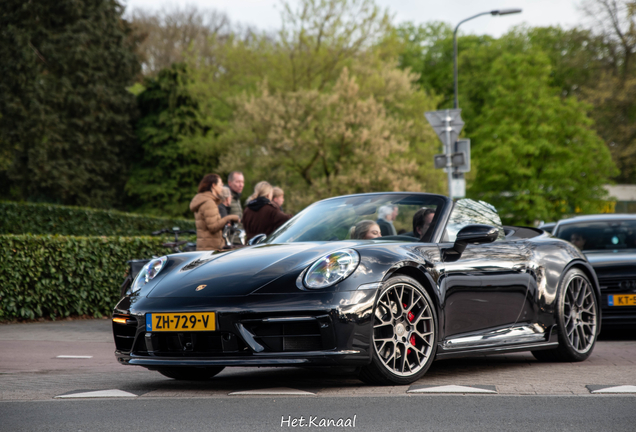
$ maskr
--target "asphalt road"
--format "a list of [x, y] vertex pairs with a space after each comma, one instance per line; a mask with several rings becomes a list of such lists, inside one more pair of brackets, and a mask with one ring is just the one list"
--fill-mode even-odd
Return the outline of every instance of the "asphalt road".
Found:
[[[514, 431], [518, 432], [557, 431], [633, 431], [636, 427], [636, 399], [623, 397], [530, 396], [516, 397], [484, 396], [411, 396], [407, 397], [341, 397], [308, 399], [298, 398], [257, 398], [221, 399], [199, 398], [190, 399], [174, 398], [141, 400], [104, 400], [17, 402], [0, 403], [0, 428], [1, 432], [92, 431], [96, 432], [129, 431], [233, 431], [240, 432], [302, 430], [424, 431]], [[343, 424], [349, 420], [350, 427], [320, 427], [328, 424], [330, 419]], [[302, 417], [306, 427], [292, 426], [294, 418], [300, 423]]]
[[[310, 429], [331, 430], [320, 426], [320, 420], [356, 419], [355, 430], [516, 430], [636, 431], [636, 392], [619, 395], [592, 394], [592, 390], [614, 386], [636, 385], [636, 334], [626, 332], [604, 335], [587, 361], [579, 363], [539, 363], [528, 353], [476, 357], [435, 362], [427, 374], [413, 386], [375, 387], [364, 385], [348, 370], [287, 368], [228, 368], [208, 382], [178, 382], [142, 368], [118, 365], [115, 360], [109, 319], [0, 325], [0, 431], [97, 431], [106, 430], [181, 431]], [[409, 392], [424, 386], [450, 386], [491, 389], [492, 394], [432, 395]], [[126, 391], [123, 398], [69, 399], [59, 397], [106, 390]], [[302, 395], [276, 394], [255, 396], [233, 393], [256, 390], [267, 392], [306, 392]], [[62, 358], [58, 356], [81, 356], [85, 358]], [[299, 427], [301, 416], [307, 426]]]

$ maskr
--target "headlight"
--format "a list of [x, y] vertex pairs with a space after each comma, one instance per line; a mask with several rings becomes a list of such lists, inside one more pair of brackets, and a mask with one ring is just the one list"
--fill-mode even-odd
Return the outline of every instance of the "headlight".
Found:
[[351, 274], [356, 268], [360, 259], [359, 255], [355, 250], [349, 249], [344, 249], [332, 253], [321, 258], [312, 265], [307, 272], [304, 279], [304, 283], [307, 288], [316, 289], [325, 288], [335, 284], [343, 280]]
[[147, 263], [137, 275], [134, 281], [131, 289], [131, 293], [134, 293], [141, 289], [144, 285], [154, 278], [162, 270], [165, 265], [167, 261], [167, 257], [163, 255], [162, 257], [156, 258]]

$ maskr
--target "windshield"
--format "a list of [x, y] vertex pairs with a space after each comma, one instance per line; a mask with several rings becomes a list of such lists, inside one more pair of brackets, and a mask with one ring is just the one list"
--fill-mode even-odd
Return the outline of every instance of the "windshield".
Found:
[[581, 250], [597, 250], [636, 249], [636, 220], [607, 220], [603, 221], [592, 221], [578, 222], [565, 224], [560, 226], [556, 235], [559, 238], [569, 241]]
[[374, 194], [356, 195], [334, 198], [319, 202], [305, 209], [272, 234], [265, 243], [276, 243], [318, 241], [332, 241], [353, 239], [368, 240], [384, 238], [405, 241], [427, 241], [439, 219], [437, 210], [446, 202], [439, 195], [389, 193], [385, 194]]

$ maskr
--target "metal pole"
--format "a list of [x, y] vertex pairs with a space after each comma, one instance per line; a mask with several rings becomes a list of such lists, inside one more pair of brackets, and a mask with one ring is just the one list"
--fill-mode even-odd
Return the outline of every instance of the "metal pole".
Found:
[[[483, 15], [494, 15], [492, 16], [514, 14], [522, 12], [522, 9], [504, 9], [480, 13], [460, 21], [455, 28], [453, 34], [453, 67], [454, 89], [454, 109], [459, 109], [458, 98], [458, 70], [457, 59], [458, 55], [457, 40], [457, 34], [459, 26], [463, 23]], [[452, 190], [452, 164], [451, 159], [452, 143], [450, 143], [450, 117], [448, 114], [446, 124], [447, 128], [446, 137], [446, 166], [448, 178], [448, 184], [449, 198], [453, 199]]]
[[456, 109], [459, 107], [458, 102], [458, 82], [457, 53], [457, 34], [459, 26], [463, 23], [483, 15], [501, 16], [504, 15], [520, 13], [523, 11], [516, 8], [514, 9], [503, 9], [480, 13], [460, 21], [454, 29], [453, 37], [454, 57], [453, 55], [454, 65], [454, 108]]
[[454, 66], [454, 108], [458, 110], [458, 74], [457, 59], [458, 55], [457, 40], [457, 34], [459, 26], [463, 23], [467, 21], [471, 20], [480, 16], [489, 14], [496, 15], [498, 11], [492, 11], [488, 12], [484, 12], [473, 16], [463, 20], [458, 23], [454, 30], [453, 37], [453, 46], [454, 52], [453, 56]]
[[451, 156], [452, 158], [451, 137], [451, 126], [450, 124], [452, 119], [448, 110], [446, 110], [444, 122], [446, 131], [445, 133], [446, 139], [445, 146], [446, 162], [446, 166], [448, 181], [448, 190], [449, 198], [452, 199], [453, 198], [452, 189], [452, 163]]

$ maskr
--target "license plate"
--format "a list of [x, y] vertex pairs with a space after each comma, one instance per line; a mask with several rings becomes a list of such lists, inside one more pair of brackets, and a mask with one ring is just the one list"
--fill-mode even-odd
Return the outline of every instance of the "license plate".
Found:
[[204, 313], [158, 313], [146, 314], [146, 331], [158, 332], [163, 331], [215, 331], [215, 312], [206, 312]]
[[631, 295], [608, 295], [608, 306], [636, 306], [636, 293]]

